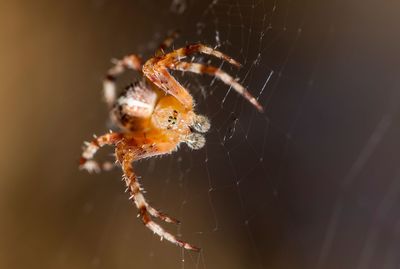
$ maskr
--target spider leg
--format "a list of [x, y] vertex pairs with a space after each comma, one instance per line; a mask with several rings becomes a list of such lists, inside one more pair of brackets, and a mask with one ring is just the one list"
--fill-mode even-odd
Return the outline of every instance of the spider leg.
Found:
[[174, 31], [167, 35], [167, 36], [159, 46], [155, 54], [155, 56], [161, 56], [165, 54], [165, 49], [170, 48], [173, 43], [175, 39], [179, 36], [179, 32], [178, 31]]
[[156, 64], [157, 58], [153, 58], [147, 62], [143, 67], [143, 72], [148, 79], [152, 82], [159, 88], [167, 93], [172, 95], [188, 109], [192, 109], [194, 102], [193, 98], [187, 90], [168, 72], [167, 68], [161, 65]]
[[154, 217], [158, 218], [168, 223], [179, 224], [180, 224], [180, 221], [175, 218], [171, 217], [164, 213], [154, 208], [147, 203], [146, 204], [147, 211], [150, 212], [148, 213]]
[[[118, 160], [121, 164], [125, 176], [123, 177], [131, 195], [130, 200], [132, 198], [139, 212], [139, 216], [146, 227], [156, 234], [162, 239], [166, 239], [170, 242], [188, 250], [199, 251], [199, 248], [178, 239], [173, 235], [166, 231], [158, 224], [153, 221], [150, 215], [161, 218], [163, 220], [168, 221], [164, 217], [165, 215], [149, 206], [142, 193], [140, 184], [133, 170], [132, 162], [138, 159], [146, 157], [164, 154], [170, 152], [170, 150], [163, 151], [163, 145], [156, 150], [144, 153], [143, 148], [134, 150], [126, 150], [126, 145], [122, 144], [116, 148], [116, 153]], [[145, 145], [145, 147], [154, 148], [150, 145]]]
[[245, 88], [235, 79], [231, 76], [225, 72], [218, 68], [213, 66], [196, 63], [182, 62], [175, 62], [177, 63], [172, 63], [167, 66], [169, 69], [183, 71], [187, 71], [199, 74], [207, 74], [216, 77], [222, 81], [226, 84], [230, 86], [237, 92], [241, 95], [261, 112], [263, 111], [263, 107], [259, 103], [254, 96], [251, 95], [246, 88]]
[[169, 62], [173, 62], [179, 60], [195, 53], [200, 53], [213, 56], [223, 60], [237, 67], [241, 67], [241, 64], [229, 56], [223, 53], [208, 46], [206, 46], [202, 44], [191, 44], [184, 47], [176, 50], [164, 55], [160, 62], [163, 61]]
[[101, 172], [101, 166], [105, 170], [109, 170], [113, 167], [110, 163], [106, 162], [102, 165], [101, 165], [93, 159], [94, 155], [95, 155], [99, 148], [103, 147], [105, 145], [110, 145], [115, 144], [122, 139], [122, 134], [118, 133], [109, 133], [96, 138], [90, 142], [86, 142], [82, 155], [80, 159], [79, 164], [80, 169], [87, 170], [89, 173], [94, 172]]
[[126, 69], [131, 69], [140, 72], [142, 67], [141, 60], [139, 56], [133, 54], [124, 57], [123, 59], [113, 61], [114, 66], [109, 69], [103, 81], [103, 93], [105, 101], [110, 108], [112, 107], [116, 99], [116, 86], [115, 82], [118, 75], [122, 74]]
[[[99, 149], [105, 145], [110, 145], [118, 143], [123, 137], [123, 135], [118, 133], [109, 133], [102, 136], [96, 138], [90, 142], [85, 142], [85, 148], [79, 161], [80, 165], [79, 166], [81, 170], [86, 170], [90, 173], [95, 172], [97, 173], [101, 171], [101, 169], [108, 171], [115, 167], [117, 163], [104, 162], [103, 164], [99, 164], [97, 161], [93, 160], [94, 156]], [[151, 215], [169, 223], [179, 224], [181, 222], [174, 218], [169, 216], [162, 212], [152, 207], [146, 203], [147, 210]]]
[[198, 52], [214, 56], [224, 60], [238, 67], [241, 67], [239, 63], [230, 57], [216, 50], [201, 44], [192, 44], [159, 57], [152, 58], [145, 63], [143, 67], [143, 72], [145, 76], [157, 86], [167, 93], [172, 95], [186, 107], [186, 108], [191, 109], [194, 102], [192, 97], [189, 93], [168, 71], [167, 69], [184, 71], [188, 71], [200, 74], [204, 73], [215, 76], [231, 87], [246, 99], [262, 113], [263, 109], [254, 96], [253, 96], [239, 83], [235, 79], [225, 72], [216, 67], [195, 63], [180, 62], [180, 59], [184, 58], [188, 55]]

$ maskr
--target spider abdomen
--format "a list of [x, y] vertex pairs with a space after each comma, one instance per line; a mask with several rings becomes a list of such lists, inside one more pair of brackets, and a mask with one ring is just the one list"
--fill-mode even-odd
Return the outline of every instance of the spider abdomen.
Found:
[[116, 102], [112, 111], [112, 116], [116, 123], [122, 127], [132, 130], [137, 129], [143, 125], [138, 122], [149, 117], [153, 112], [155, 104], [157, 100], [157, 94], [149, 88], [148, 90], [148, 85], [141, 83], [135, 83], [137, 84], [132, 84], [126, 88], [124, 92], [120, 95]]
[[149, 85], [142, 82], [132, 84], [126, 88], [125, 92], [118, 98], [117, 103], [125, 108], [127, 113], [130, 113], [130, 116], [147, 117], [151, 114], [154, 108], [157, 98], [157, 94], [151, 89], [149, 89]]

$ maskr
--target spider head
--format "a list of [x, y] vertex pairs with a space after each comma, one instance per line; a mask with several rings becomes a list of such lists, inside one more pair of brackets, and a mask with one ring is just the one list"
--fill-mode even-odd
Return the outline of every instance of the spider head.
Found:
[[171, 130], [171, 131], [175, 130], [180, 129], [181, 125], [182, 118], [180, 112], [172, 107], [166, 107], [162, 108], [156, 108], [152, 116], [152, 121], [155, 126], [160, 129]]
[[210, 123], [207, 117], [195, 114], [192, 110], [185, 109], [181, 103], [171, 96], [164, 96], [158, 103], [152, 114], [151, 121], [156, 128], [164, 130], [170, 134], [180, 136], [180, 141], [186, 143], [191, 148], [196, 150], [202, 148], [205, 144], [205, 136], [199, 133], [204, 133], [208, 131], [210, 127]]

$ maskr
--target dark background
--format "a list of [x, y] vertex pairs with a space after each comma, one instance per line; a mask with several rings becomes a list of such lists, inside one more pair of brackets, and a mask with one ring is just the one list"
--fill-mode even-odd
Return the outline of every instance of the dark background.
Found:
[[[400, 5], [394, 1], [346, 1], [336, 4], [320, 1], [222, 1], [210, 6], [210, 1], [187, 1], [187, 7], [181, 15], [170, 10], [171, 1], [0, 1], [0, 118], [1, 122], [0, 189], [0, 268], [333, 268], [399, 268], [400, 189], [399, 58], [400, 37], [398, 12]], [[164, 35], [171, 29], [180, 29], [182, 33], [174, 47], [198, 41], [215, 46], [217, 31], [221, 41], [221, 49], [245, 64], [239, 71], [223, 66], [229, 72], [239, 77], [267, 109], [262, 116], [233, 92], [223, 101], [227, 87], [206, 77], [176, 74], [193, 93], [198, 103], [198, 111], [211, 117], [212, 126], [205, 149], [191, 152], [184, 146], [173, 155], [141, 162], [135, 166], [152, 204], [182, 221], [179, 227], [163, 224], [169, 231], [202, 248], [201, 254], [186, 252], [155, 237], [140, 222], [124, 191], [119, 170], [92, 176], [77, 170], [82, 142], [108, 130], [106, 107], [101, 99], [101, 80], [113, 59], [135, 51], [148, 59]], [[121, 87], [136, 77], [130, 73], [122, 78]], [[111, 151], [100, 154], [105, 159]], [[271, 78], [262, 90], [270, 73]]]

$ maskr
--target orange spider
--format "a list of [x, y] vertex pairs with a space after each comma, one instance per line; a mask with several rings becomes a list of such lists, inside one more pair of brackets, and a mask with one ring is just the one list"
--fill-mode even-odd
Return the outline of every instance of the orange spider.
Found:
[[[168, 70], [174, 70], [187, 71], [199, 74], [206, 74], [214, 76], [230, 86], [245, 98], [261, 112], [263, 108], [257, 101], [246, 89], [227, 73], [213, 66], [190, 62], [182, 62], [181, 60], [195, 53], [201, 53], [217, 57], [240, 68], [240, 64], [223, 53], [201, 44], [193, 44], [173, 51], [169, 53], [164, 53], [164, 49], [170, 46], [173, 40], [171, 36], [163, 42], [155, 57], [150, 59], [142, 66], [140, 57], [133, 54], [115, 62], [114, 66], [109, 70], [103, 83], [104, 97], [110, 109], [110, 115], [113, 122], [120, 127], [121, 132], [111, 132], [103, 135], [86, 144], [80, 160], [80, 168], [92, 172], [99, 172], [101, 167], [93, 158], [98, 149], [105, 145], [115, 145], [116, 163], [122, 166], [124, 181], [139, 212], [139, 216], [146, 227], [161, 237], [179, 246], [190, 250], [199, 251], [199, 248], [178, 239], [153, 221], [151, 217], [155, 217], [170, 223], [180, 223], [174, 218], [170, 217], [149, 205], [142, 193], [142, 189], [132, 167], [132, 162], [145, 158], [172, 153], [177, 150], [181, 143], [185, 143], [192, 149], [201, 149], [205, 144], [205, 136], [201, 133], [206, 133], [210, 127], [210, 123], [207, 117], [195, 113], [193, 96], [170, 74]], [[142, 81], [130, 86], [117, 98], [115, 80], [126, 69], [132, 69], [142, 73], [144, 78]], [[103, 165], [103, 169], [109, 169], [110, 165]]]

